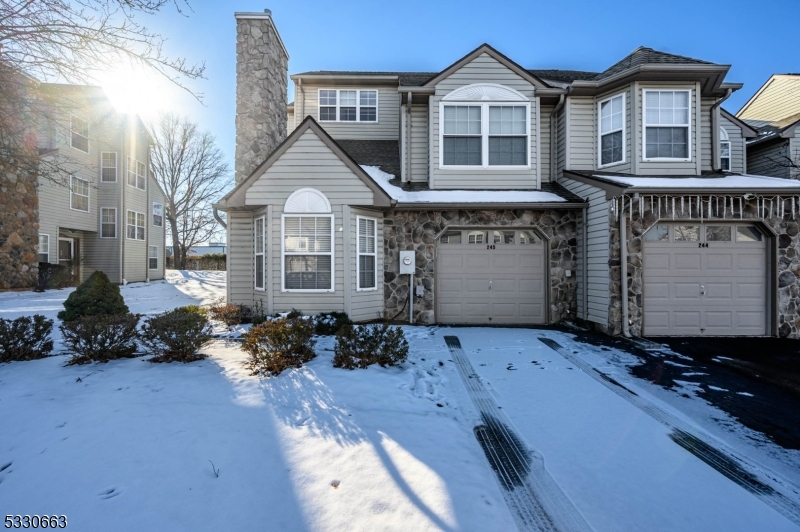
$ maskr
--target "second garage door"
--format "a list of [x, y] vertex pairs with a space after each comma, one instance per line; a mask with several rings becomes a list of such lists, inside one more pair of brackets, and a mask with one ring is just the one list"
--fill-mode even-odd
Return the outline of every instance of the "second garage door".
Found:
[[436, 273], [438, 321], [442, 323], [497, 324], [541, 324], [546, 322], [545, 263], [545, 244], [533, 231], [521, 230], [476, 230], [446, 231], [437, 244], [437, 269]]
[[740, 224], [686, 223], [682, 224], [660, 224], [651, 228], [644, 236], [643, 302], [644, 308], [644, 334], [651, 336], [757, 336], [766, 334], [767, 315], [766, 308], [767, 279], [766, 240], [763, 234], [756, 226]]

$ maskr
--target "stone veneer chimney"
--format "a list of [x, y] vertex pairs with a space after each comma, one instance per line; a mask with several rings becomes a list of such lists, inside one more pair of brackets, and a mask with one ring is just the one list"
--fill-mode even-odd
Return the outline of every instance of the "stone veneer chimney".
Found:
[[236, 126], [235, 179], [237, 184], [249, 175], [257, 166], [263, 162], [286, 137], [287, 121], [288, 54], [274, 24], [270, 10], [265, 9], [263, 13], [235, 13], [237, 27], [236, 100]]

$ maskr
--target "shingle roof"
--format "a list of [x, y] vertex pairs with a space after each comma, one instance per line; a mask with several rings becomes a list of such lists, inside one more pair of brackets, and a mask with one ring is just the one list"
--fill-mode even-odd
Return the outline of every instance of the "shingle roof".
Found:
[[372, 166], [376, 166], [385, 172], [396, 176], [400, 176], [400, 162], [399, 143], [395, 140], [353, 140], [339, 139], [337, 142], [341, 148], [351, 156], [359, 165]]
[[599, 74], [594, 72], [571, 70], [545, 69], [529, 69], [528, 72], [540, 78], [547, 80], [552, 80], [562, 82], [571, 82], [577, 80], [594, 80]]
[[397, 76], [399, 79], [399, 85], [404, 86], [420, 86], [438, 74], [438, 72], [400, 72], [378, 71], [336, 71], [321, 70], [317, 71], [311, 71], [295, 74], [298, 76]]
[[595, 79], [601, 80], [634, 67], [646, 64], [702, 64], [713, 65], [714, 63], [678, 55], [662, 52], [643, 46], [636, 49], [630, 54], [598, 75]]

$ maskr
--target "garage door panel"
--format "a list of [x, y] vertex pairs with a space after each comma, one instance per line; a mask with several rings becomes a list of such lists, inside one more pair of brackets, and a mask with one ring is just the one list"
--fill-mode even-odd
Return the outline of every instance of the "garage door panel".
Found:
[[464, 281], [464, 292], [469, 293], [467, 294], [485, 293], [489, 292], [489, 283], [488, 279], [482, 278], [466, 278]]
[[729, 252], [705, 252], [706, 260], [706, 271], [714, 272], [721, 271], [728, 272], [733, 271], [734, 267], [733, 268], [734, 261], [733, 254]]
[[644, 298], [645, 302], [663, 300], [669, 301], [670, 297], [670, 284], [666, 282], [654, 282], [646, 285], [646, 289], [644, 293]]
[[456, 271], [460, 271], [463, 267], [463, 261], [464, 257], [460, 255], [451, 255], [443, 255], [439, 257], [439, 262], [440, 266], [443, 270]]
[[512, 255], [501, 255], [493, 254], [495, 255], [490, 255], [491, 259], [491, 265], [494, 270], [509, 270], [513, 271], [517, 269], [517, 257]]
[[492, 281], [491, 290], [494, 292], [508, 294], [514, 294], [518, 292], [518, 279], [501, 279], [493, 278]]
[[527, 296], [542, 296], [544, 289], [544, 281], [540, 279], [521, 279], [519, 282], [519, 290], [520, 294]]
[[696, 272], [701, 270], [702, 264], [701, 255], [698, 253], [688, 253], [682, 252], [673, 254], [672, 269], [674, 271], [679, 271]]
[[522, 271], [527, 270], [531, 272], [540, 272], [543, 277], [544, 273], [542, 269], [543, 259], [543, 253], [539, 252], [535, 252], [533, 253], [528, 253], [520, 254], [519, 259], [519, 266]]
[[[740, 311], [736, 312], [737, 327], [746, 328], [761, 328], [765, 318], [765, 312], [762, 310], [754, 310], [752, 311]], [[758, 334], [763, 334], [763, 332], [759, 332]]]
[[458, 293], [462, 292], [463, 288], [463, 279], [459, 278], [440, 278], [438, 282], [440, 290], [443, 294], [452, 293]]
[[463, 312], [463, 316], [467, 318], [481, 318], [481, 321], [485, 321], [487, 316], [489, 316], [489, 303], [485, 302], [467, 302], [462, 305]]
[[487, 271], [490, 266], [490, 258], [487, 254], [479, 255], [473, 255], [465, 255], [465, 268], [469, 271]]
[[741, 271], [761, 272], [765, 271], [764, 257], [763, 250], [759, 253], [745, 252], [737, 254], [736, 258], [737, 262], [737, 269]]
[[722, 300], [730, 302], [733, 299], [734, 283], [730, 282], [725, 282], [723, 283], [706, 283], [705, 287], [706, 289], [705, 299], [710, 300]]
[[652, 254], [648, 254], [648, 269], [653, 271], [657, 271], [670, 272], [670, 253], [665, 253], [653, 252]]
[[764, 299], [765, 291], [765, 282], [740, 282], [736, 284], [737, 292], [736, 296], [738, 301], [748, 300], [757, 301], [761, 301]]
[[705, 328], [722, 328], [729, 329], [733, 327], [733, 311], [705, 311]]
[[540, 303], [521, 303], [519, 306], [520, 315], [524, 318], [526, 318], [531, 322], [540, 322], [544, 320], [544, 305]]
[[676, 311], [672, 312], [672, 324], [677, 327], [694, 327], [701, 328], [701, 311], [690, 311], [684, 310], [682, 311]]
[[696, 281], [697, 282], [676, 282], [672, 283], [672, 292], [674, 300], [681, 300], [685, 302], [687, 300], [699, 300], [701, 291], [700, 282]]

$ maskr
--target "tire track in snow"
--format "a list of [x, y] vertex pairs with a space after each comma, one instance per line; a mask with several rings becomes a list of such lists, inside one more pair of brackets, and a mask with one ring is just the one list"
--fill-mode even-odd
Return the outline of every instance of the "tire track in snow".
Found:
[[[721, 447], [719, 443], [701, 431], [660, 408], [650, 401], [638, 395], [610, 377], [602, 373], [555, 341], [545, 337], [538, 337], [540, 341], [558, 353], [585, 373], [633, 405], [672, 430], [669, 436], [676, 443], [719, 472], [756, 496], [768, 505], [796, 524], [800, 525], [800, 505], [797, 500], [798, 488], [788, 481], [781, 479], [764, 467]], [[796, 496], [794, 500], [775, 488], [775, 483]]]
[[444, 336], [445, 341], [453, 357], [468, 394], [480, 414], [483, 424], [475, 427], [474, 432], [492, 468], [497, 474], [505, 499], [520, 530], [527, 531], [588, 531], [592, 529], [546, 470], [543, 457], [539, 453], [529, 451], [527, 447], [513, 431], [510, 422], [483, 384], [473, 367], [456, 336]]

